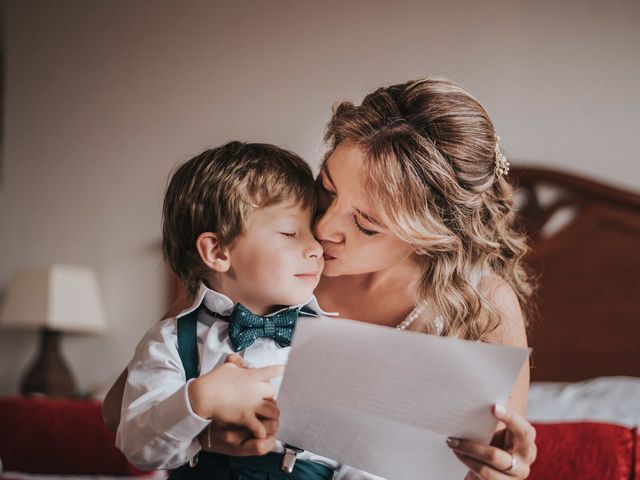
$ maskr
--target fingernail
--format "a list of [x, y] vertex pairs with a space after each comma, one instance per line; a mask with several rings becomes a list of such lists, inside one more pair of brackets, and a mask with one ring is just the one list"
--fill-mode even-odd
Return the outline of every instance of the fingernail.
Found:
[[502, 415], [506, 414], [506, 409], [504, 405], [500, 404], [494, 404], [494, 413], [499, 414], [497, 415]]
[[449, 447], [456, 448], [459, 446], [460, 442], [460, 440], [456, 438], [452, 437], [448, 437], [446, 440], [447, 443]]

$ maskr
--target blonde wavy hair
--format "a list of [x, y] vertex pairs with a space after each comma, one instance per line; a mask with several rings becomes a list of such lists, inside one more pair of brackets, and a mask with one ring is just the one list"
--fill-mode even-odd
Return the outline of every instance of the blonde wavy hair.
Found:
[[[342, 141], [354, 142], [365, 155], [364, 182], [377, 214], [394, 235], [412, 246], [423, 269], [418, 291], [419, 299], [430, 302], [444, 319], [443, 335], [474, 340], [487, 340], [500, 323], [498, 311], [472, 278], [489, 268], [512, 286], [525, 313], [532, 293], [532, 283], [521, 261], [527, 250], [523, 237], [514, 228], [513, 189], [504, 176], [496, 173], [497, 136], [493, 124], [484, 108], [470, 93], [448, 79], [428, 77], [378, 89], [367, 96], [359, 107], [346, 100], [335, 105], [333, 116], [328, 125], [325, 139], [330, 148], [325, 160]], [[425, 324], [428, 331], [435, 332], [435, 320]]]

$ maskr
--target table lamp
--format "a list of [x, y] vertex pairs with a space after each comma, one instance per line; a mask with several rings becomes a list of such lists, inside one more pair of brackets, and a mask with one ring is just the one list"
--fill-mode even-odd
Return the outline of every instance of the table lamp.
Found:
[[40, 347], [35, 361], [26, 374], [21, 385], [21, 394], [40, 393], [56, 396], [76, 396], [77, 392], [73, 376], [60, 350], [60, 338], [63, 332], [84, 333], [103, 333], [107, 329], [106, 312], [101, 297], [96, 274], [91, 268], [55, 264], [43, 268], [25, 269], [18, 271], [10, 283], [0, 317], [0, 327], [5, 328], [40, 330]]

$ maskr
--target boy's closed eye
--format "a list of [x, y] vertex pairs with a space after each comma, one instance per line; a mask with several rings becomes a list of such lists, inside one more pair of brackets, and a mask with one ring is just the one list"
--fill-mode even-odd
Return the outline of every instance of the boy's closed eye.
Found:
[[283, 235], [288, 238], [295, 238], [297, 237], [297, 233], [295, 232], [279, 232]]

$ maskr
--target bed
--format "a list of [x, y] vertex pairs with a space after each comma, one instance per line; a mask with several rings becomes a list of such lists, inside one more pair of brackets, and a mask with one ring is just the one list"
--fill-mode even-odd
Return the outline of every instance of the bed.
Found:
[[[537, 312], [530, 329], [530, 344], [534, 350], [529, 415], [537, 430], [538, 459], [533, 466], [530, 479], [602, 479], [640, 480], [640, 444], [637, 431], [640, 412], [640, 196], [564, 172], [521, 166], [513, 168], [510, 176], [518, 187], [517, 204], [521, 226], [527, 232], [531, 248], [527, 263], [538, 279]], [[134, 469], [113, 446], [114, 436], [103, 428], [98, 401], [11, 397], [0, 399], [0, 458], [5, 461], [6, 471], [0, 478], [21, 479], [79, 480], [124, 478], [145, 474]], [[150, 479], [163, 478], [157, 472]]]
[[526, 261], [538, 281], [537, 310], [533, 316], [528, 341], [533, 350], [528, 416], [537, 426], [539, 455], [530, 478], [631, 479], [640, 478], [638, 427], [640, 415], [640, 195], [568, 173], [520, 165], [512, 170], [512, 177], [517, 187], [517, 204], [521, 226], [526, 231], [531, 249]]

